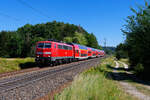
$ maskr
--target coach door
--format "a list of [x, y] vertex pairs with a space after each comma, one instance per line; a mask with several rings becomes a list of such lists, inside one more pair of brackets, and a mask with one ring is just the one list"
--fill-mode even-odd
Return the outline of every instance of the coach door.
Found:
[[79, 49], [76, 49], [75, 52], [76, 57], [79, 57], [80, 56], [79, 51]]
[[58, 55], [58, 51], [57, 53], [58, 48], [57, 50], [57, 45], [58, 44], [54, 43], [54, 52], [53, 50], [54, 54], [54, 58], [55, 56], [57, 59]]

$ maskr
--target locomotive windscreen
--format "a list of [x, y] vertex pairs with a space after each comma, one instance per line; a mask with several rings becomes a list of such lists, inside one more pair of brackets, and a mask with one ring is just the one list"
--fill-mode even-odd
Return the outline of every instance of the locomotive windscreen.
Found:
[[38, 48], [51, 48], [51, 43], [38, 43]]

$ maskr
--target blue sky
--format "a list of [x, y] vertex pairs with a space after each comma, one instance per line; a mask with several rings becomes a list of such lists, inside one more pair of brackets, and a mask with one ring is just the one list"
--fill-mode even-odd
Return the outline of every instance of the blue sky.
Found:
[[[106, 38], [107, 42], [107, 46], [115, 46], [124, 41], [125, 38], [120, 30], [121, 28], [125, 23], [124, 18], [125, 20], [127, 16], [134, 14], [130, 11], [130, 7], [136, 7], [136, 4], [140, 4], [142, 5], [144, 4], [144, 0], [1, 0], [0, 7], [0, 31], [5, 30], [16, 30], [17, 28], [22, 26], [28, 23], [34, 25], [34, 24], [50, 22], [54, 20], [59, 21], [67, 22], [73, 24], [80, 25], [89, 32], [95, 34], [97, 38], [100, 45], [104, 45], [104, 38]], [[44, 14], [40, 14], [32, 9], [28, 7], [24, 4], [20, 3], [20, 1], [24, 1], [25, 2]]]

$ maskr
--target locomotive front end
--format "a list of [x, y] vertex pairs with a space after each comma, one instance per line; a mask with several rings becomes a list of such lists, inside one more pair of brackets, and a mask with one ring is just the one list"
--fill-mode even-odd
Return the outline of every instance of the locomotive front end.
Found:
[[52, 61], [51, 60], [51, 45], [52, 45], [50, 41], [41, 41], [37, 43], [36, 48], [36, 57], [35, 61], [38, 63], [43, 63]]

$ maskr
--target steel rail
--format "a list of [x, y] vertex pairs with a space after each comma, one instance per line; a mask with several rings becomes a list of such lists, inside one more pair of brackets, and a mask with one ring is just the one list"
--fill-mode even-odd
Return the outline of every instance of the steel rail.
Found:
[[63, 67], [59, 67], [55, 69], [51, 69], [39, 72], [39, 71], [32, 73], [21, 76], [18, 78], [11, 79], [2, 81], [1, 79], [0, 84], [0, 93], [10, 90], [12, 90], [12, 89], [27, 85], [28, 84], [41, 80], [47, 77], [50, 77], [55, 78], [56, 75], [59, 75], [59, 73], [63, 73], [67, 72], [71, 70], [78, 70], [76, 69], [81, 68], [81, 65], [83, 65], [87, 63], [90, 64], [90, 62], [95, 61], [97, 61], [98, 58], [94, 59], [91, 59], [86, 61], [82, 61], [74, 63], [69, 64]]

